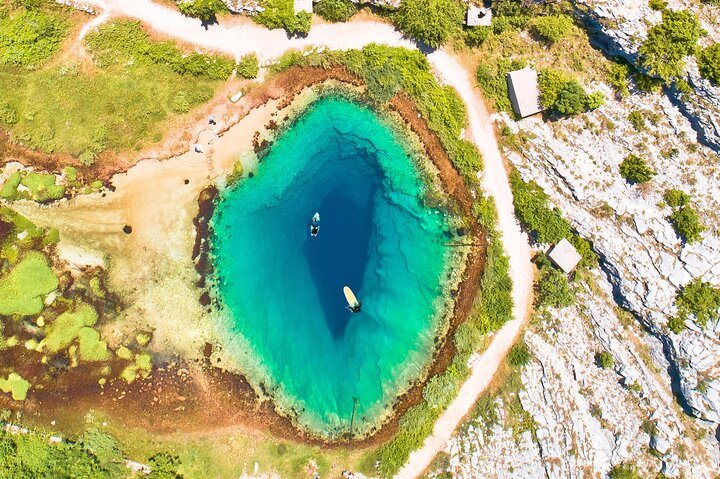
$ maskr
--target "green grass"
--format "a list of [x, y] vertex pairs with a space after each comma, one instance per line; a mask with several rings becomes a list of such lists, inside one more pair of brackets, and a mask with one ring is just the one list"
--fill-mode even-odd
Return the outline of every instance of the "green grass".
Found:
[[84, 164], [91, 165], [99, 154], [107, 150], [139, 149], [151, 142], [159, 142], [164, 132], [164, 122], [211, 99], [217, 86], [230, 75], [235, 65], [232, 59], [194, 53], [186, 55], [172, 42], [154, 42], [137, 22], [119, 21], [101, 27], [99, 31], [88, 36], [86, 44], [98, 68], [81, 67], [73, 63], [55, 64], [31, 70], [0, 65], [0, 91], [13, 91], [13, 95], [3, 99], [0, 108], [0, 118], [15, 140], [31, 148], [50, 153], [64, 152], [80, 158]]
[[[66, 311], [55, 319], [50, 325], [46, 327], [46, 336], [40, 344], [53, 353], [57, 352], [68, 347], [78, 336], [81, 330], [85, 327], [93, 326], [97, 320], [97, 313], [93, 307], [85, 304], [81, 304], [72, 311]], [[92, 354], [98, 352], [95, 350], [90, 350], [91, 343], [86, 343], [86, 352]]]
[[15, 372], [9, 374], [7, 379], [0, 378], [0, 390], [6, 393], [11, 393], [13, 399], [17, 401], [22, 401], [26, 399], [28, 390], [30, 389], [30, 383]]
[[22, 315], [31, 315], [40, 313], [43, 308], [43, 298], [58, 287], [58, 280], [50, 268], [46, 257], [41, 252], [30, 252], [6, 275], [0, 279], [0, 314], [7, 315], [17, 314]]

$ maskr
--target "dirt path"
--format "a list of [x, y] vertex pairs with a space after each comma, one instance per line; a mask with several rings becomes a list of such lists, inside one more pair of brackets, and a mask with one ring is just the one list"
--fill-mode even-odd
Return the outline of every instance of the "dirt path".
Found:
[[[401, 479], [418, 477], [429, 465], [437, 453], [444, 449], [448, 439], [488, 385], [526, 321], [531, 301], [533, 272], [530, 260], [530, 249], [527, 237], [521, 230], [515, 217], [507, 174], [498, 146], [489, 112], [465, 69], [447, 52], [439, 50], [427, 55], [439, 78], [458, 91], [468, 109], [470, 137], [484, 157], [483, 188], [495, 200], [499, 219], [498, 226], [506, 253], [510, 259], [510, 273], [513, 281], [514, 319], [506, 324], [495, 336], [487, 350], [475, 359], [470, 378], [463, 384], [458, 395], [437, 421], [432, 434], [420, 449], [412, 453], [409, 461], [396, 477]], [[91, 0], [87, 1], [107, 13], [137, 18], [162, 33], [205, 48], [226, 52], [237, 57], [254, 51], [262, 61], [276, 58], [288, 49], [300, 49], [311, 46], [326, 46], [333, 49], [359, 48], [372, 42], [415, 49], [416, 44], [388, 25], [378, 22], [367, 21], [319, 25], [314, 26], [307, 38], [289, 39], [282, 30], [270, 30], [251, 25], [228, 27], [221, 25], [212, 25], [206, 30], [199, 21], [182, 16], [178, 12], [147, 0]]]
[[412, 453], [409, 460], [397, 475], [395, 479], [408, 479], [420, 476], [428, 467], [437, 453], [444, 449], [453, 432], [463, 419], [468, 414], [478, 398], [489, 384], [509, 349], [516, 339], [528, 316], [532, 295], [533, 273], [530, 261], [531, 254], [527, 236], [521, 229], [514, 216], [513, 199], [506, 170], [500, 153], [489, 113], [477, 90], [473, 85], [467, 72], [458, 61], [445, 51], [439, 50], [428, 55], [429, 60], [439, 78], [456, 89], [467, 106], [471, 138], [482, 154], [485, 167], [482, 177], [483, 189], [494, 198], [498, 212], [498, 229], [501, 234], [505, 252], [510, 261], [510, 274], [513, 281], [513, 320], [509, 322], [495, 335], [488, 348], [474, 360], [471, 375], [461, 388], [455, 399], [436, 422], [432, 435], [428, 437], [422, 447]]

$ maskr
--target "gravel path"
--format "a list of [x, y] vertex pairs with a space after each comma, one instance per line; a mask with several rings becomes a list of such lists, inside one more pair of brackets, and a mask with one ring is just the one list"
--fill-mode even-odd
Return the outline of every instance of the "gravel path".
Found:
[[[443, 50], [437, 50], [427, 56], [439, 79], [457, 90], [467, 107], [469, 119], [469, 137], [482, 153], [485, 165], [482, 181], [485, 191], [494, 198], [498, 212], [498, 229], [502, 236], [505, 252], [510, 259], [510, 273], [513, 280], [514, 318], [496, 333], [488, 348], [474, 360], [470, 377], [462, 386], [458, 395], [436, 422], [432, 435], [428, 437], [421, 448], [412, 453], [411, 458], [395, 478], [402, 479], [418, 477], [429, 465], [438, 452], [442, 451], [453, 432], [488, 385], [526, 321], [531, 303], [533, 275], [528, 238], [522, 231], [515, 217], [507, 173], [498, 146], [489, 112], [466, 70], [452, 55]], [[416, 49], [416, 44], [385, 23], [368, 21], [315, 25], [306, 38], [289, 39], [283, 30], [270, 30], [252, 25], [229, 27], [214, 24], [205, 30], [198, 20], [185, 17], [176, 11], [148, 0], [89, 0], [85, 2], [109, 14], [136, 18], [162, 33], [202, 47], [232, 54], [237, 58], [247, 53], [255, 52], [261, 61], [276, 58], [289, 48], [301, 49], [311, 46], [326, 46], [332, 49], [360, 48], [370, 42]]]

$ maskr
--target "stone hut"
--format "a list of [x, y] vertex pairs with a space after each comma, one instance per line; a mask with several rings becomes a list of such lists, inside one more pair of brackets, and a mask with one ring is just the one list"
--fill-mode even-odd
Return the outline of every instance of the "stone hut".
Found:
[[582, 258], [581, 256], [570, 242], [566, 239], [563, 239], [556, 244], [548, 254], [549, 259], [567, 274], [570, 274], [576, 267], [579, 262]]
[[465, 21], [465, 25], [469, 27], [484, 26], [491, 26], [492, 14], [490, 7], [478, 6], [469, 3]]
[[507, 78], [510, 99], [514, 110], [519, 116], [523, 118], [537, 113], [543, 110], [540, 104], [540, 96], [537, 72], [532, 68], [528, 67], [520, 70], [513, 71], [508, 73]]

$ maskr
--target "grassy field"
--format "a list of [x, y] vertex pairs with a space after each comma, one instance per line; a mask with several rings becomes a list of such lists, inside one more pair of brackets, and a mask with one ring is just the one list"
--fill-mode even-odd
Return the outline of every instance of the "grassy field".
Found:
[[15, 2], [5, 1], [0, 8], [0, 91], [13, 92], [0, 98], [0, 127], [10, 131], [14, 140], [28, 147], [50, 153], [69, 153], [88, 166], [104, 151], [136, 150], [149, 143], [159, 141], [164, 133], [164, 122], [211, 99], [216, 89], [233, 71], [234, 61], [225, 57], [183, 52], [172, 42], [153, 41], [137, 22], [119, 21], [106, 25], [85, 40], [93, 61], [77, 58], [76, 63], [59, 53], [73, 46], [69, 33], [73, 25], [84, 19], [70, 10], [47, 5], [39, 9], [26, 10]]

